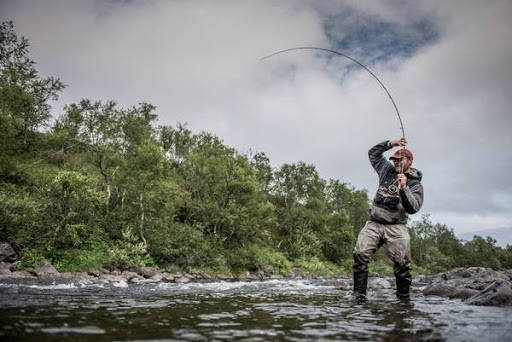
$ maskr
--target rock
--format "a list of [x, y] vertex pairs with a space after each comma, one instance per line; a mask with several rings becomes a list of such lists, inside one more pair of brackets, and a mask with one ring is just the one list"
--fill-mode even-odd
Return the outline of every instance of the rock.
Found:
[[1, 242], [0, 245], [0, 261], [4, 261], [11, 262], [15, 261], [16, 257], [16, 253], [15, 251], [9, 243], [5, 242]]
[[245, 276], [245, 280], [248, 281], [259, 281], [260, 279], [260, 275], [255, 273], [249, 273]]
[[230, 275], [223, 274], [219, 274], [216, 276], [217, 280], [222, 280], [227, 281], [232, 280], [233, 277]]
[[129, 270], [132, 271], [144, 277], [145, 278], [150, 278], [159, 272], [155, 269], [148, 267], [136, 267]]
[[373, 289], [388, 289], [392, 287], [392, 286], [389, 280], [385, 278], [377, 277], [370, 277], [368, 281], [368, 288]]
[[140, 283], [146, 279], [139, 275], [137, 275], [135, 276], [130, 278], [127, 282], [130, 283], [136, 284]]
[[101, 273], [100, 271], [96, 269], [93, 269], [88, 271], [88, 275], [96, 277], [99, 277]]
[[473, 289], [467, 288], [459, 288], [448, 298], [456, 298], [463, 299], [467, 299], [479, 293], [478, 292], [478, 291]]
[[36, 279], [34, 275], [27, 271], [17, 271], [6, 274], [0, 274], [0, 279]]
[[297, 279], [306, 279], [310, 278], [310, 274], [304, 270], [300, 268], [294, 267], [292, 270], [291, 277]]
[[101, 274], [99, 278], [99, 280], [105, 282], [118, 283], [126, 281], [121, 275], [105, 274]]
[[429, 286], [428, 286], [423, 290], [423, 294], [426, 296], [434, 296], [449, 297], [455, 294], [456, 290], [458, 290], [454, 287], [443, 283], [435, 283]]
[[0, 274], [8, 274], [12, 273], [10, 269], [10, 267], [13, 265], [5, 262], [0, 262]]
[[179, 277], [178, 276], [174, 274], [168, 273], [162, 273], [162, 281], [167, 282], [174, 282], [175, 278]]
[[181, 276], [175, 279], [174, 280], [175, 283], [186, 283], [190, 282], [190, 279], [184, 276]]
[[45, 260], [37, 267], [33, 270], [33, 273], [38, 277], [48, 277], [57, 276], [60, 274], [59, 273], [49, 262]]
[[162, 273], [158, 272], [156, 273], [148, 279], [155, 281], [155, 282], [159, 282], [162, 281], [163, 277]]
[[277, 274], [273, 274], [269, 276], [269, 279], [274, 280], [280, 280], [285, 278], [281, 275]]
[[510, 279], [508, 280], [511, 281], [512, 281], [512, 269], [510, 270], [503, 271], [503, 274]]
[[139, 277], [139, 275], [137, 273], [129, 271], [124, 271], [119, 275], [122, 277], [128, 282], [133, 278]]
[[497, 280], [479, 293], [473, 296], [467, 300], [467, 303], [472, 305], [495, 306], [508, 306], [512, 305], [512, 288], [510, 282], [501, 280]]

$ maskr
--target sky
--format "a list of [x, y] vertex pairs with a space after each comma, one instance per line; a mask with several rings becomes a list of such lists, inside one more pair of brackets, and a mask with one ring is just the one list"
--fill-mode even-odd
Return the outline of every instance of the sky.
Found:
[[185, 122], [194, 132], [207, 131], [215, 134], [244, 154], [250, 151], [265, 152], [274, 166], [301, 161], [314, 164], [322, 177], [343, 180], [374, 195], [378, 178], [368, 162], [367, 150], [376, 143], [401, 137], [400, 125], [393, 106], [383, 89], [367, 72], [345, 58], [312, 51], [293, 51], [261, 61], [261, 57], [282, 49], [303, 46], [314, 46], [337, 50], [357, 59], [368, 66], [389, 89], [401, 113], [408, 145], [414, 154], [414, 166], [422, 171], [425, 200], [421, 213], [412, 217], [419, 220], [422, 213], [460, 233], [512, 227], [512, 178], [508, 172], [512, 167], [512, 114], [512, 0], [473, 1], [403, 0], [364, 1], [236, 0], [230, 1], [104, 0], [56, 1], [0, 0], [0, 20], [13, 20], [17, 32], [31, 40], [31, 55], [41, 76], [58, 76], [67, 86], [53, 106], [54, 118], [61, 114], [65, 105], [87, 98], [94, 100], [115, 100], [124, 108], [145, 101], [157, 106], [158, 125], [174, 125]]

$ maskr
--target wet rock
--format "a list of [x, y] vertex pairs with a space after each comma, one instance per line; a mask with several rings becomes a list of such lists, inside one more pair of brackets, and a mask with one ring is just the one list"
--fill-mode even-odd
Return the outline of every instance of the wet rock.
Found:
[[[453, 298], [467, 299], [469, 303], [474, 303], [477, 305], [509, 305], [507, 304], [492, 304], [495, 303], [506, 303], [510, 289], [509, 275], [504, 272], [495, 271], [489, 268], [479, 267], [471, 267], [469, 268], [458, 268], [439, 274], [420, 278], [421, 281], [429, 281], [432, 283], [424, 287], [423, 294], [427, 296], [432, 295]], [[485, 304], [476, 304], [477, 303], [487, 303]]]
[[175, 274], [169, 273], [162, 273], [162, 281], [167, 282], [174, 282], [175, 279], [179, 277], [180, 276]]
[[0, 262], [0, 274], [8, 274], [12, 273], [10, 269], [10, 267], [13, 265], [5, 262]]
[[146, 279], [141, 276], [137, 275], [138, 276], [133, 277], [126, 281], [129, 283], [136, 284], [140, 283]]
[[467, 300], [467, 303], [472, 305], [495, 306], [508, 306], [512, 305], [512, 288], [510, 282], [501, 280], [497, 280], [479, 293], [473, 296]]
[[159, 282], [162, 281], [163, 277], [163, 274], [159, 272], [156, 273], [148, 279], [155, 281], [155, 282]]
[[181, 276], [175, 279], [174, 280], [175, 283], [186, 283], [190, 282], [190, 279], [184, 276]]
[[478, 292], [478, 291], [473, 289], [467, 288], [460, 288], [455, 291], [455, 292], [450, 298], [468, 299], [469, 298], [479, 293]]
[[245, 278], [245, 280], [250, 281], [259, 281], [261, 279], [259, 274], [255, 273], [248, 273]]
[[88, 275], [95, 277], [99, 277], [101, 273], [100, 271], [96, 269], [93, 269], [88, 271]]
[[272, 274], [269, 278], [269, 279], [274, 280], [280, 280], [285, 278], [281, 275], [277, 274]]
[[126, 282], [132, 281], [130, 280], [136, 277], [140, 277], [137, 273], [129, 271], [123, 271], [120, 276], [124, 278]]
[[392, 286], [389, 280], [385, 278], [377, 277], [372, 277], [368, 279], [368, 288], [373, 289], [388, 289], [392, 287]]
[[159, 273], [156, 269], [148, 267], [137, 267], [130, 270], [148, 279], [152, 277], [156, 274]]
[[291, 277], [297, 279], [306, 279], [310, 278], [310, 274], [304, 270], [300, 268], [294, 267], [292, 270]]
[[426, 287], [422, 293], [426, 296], [434, 296], [449, 297], [453, 295], [456, 291], [456, 287], [452, 286], [442, 283], [436, 283]]
[[233, 277], [230, 275], [222, 274], [218, 274], [217, 276], [216, 274], [216, 279], [219, 280], [226, 280], [224, 281], [232, 280]]
[[473, 289], [463, 287], [459, 288], [445, 284], [441, 283], [436, 283], [426, 287], [423, 291], [424, 296], [438, 296], [452, 298], [466, 299], [471, 297], [478, 293], [478, 291]]
[[22, 270], [24, 271], [16, 271], [6, 274], [0, 274], [0, 280], [4, 281], [5, 280], [11, 280], [30, 279], [36, 279], [36, 277], [32, 274], [30, 272], [26, 271]]
[[107, 274], [101, 274], [99, 278], [100, 281], [107, 282], [116, 283], [123, 282], [126, 280], [121, 275]]
[[37, 267], [33, 270], [33, 272], [36, 276], [40, 278], [43, 277], [54, 277], [59, 275], [59, 273], [49, 262], [45, 260]]

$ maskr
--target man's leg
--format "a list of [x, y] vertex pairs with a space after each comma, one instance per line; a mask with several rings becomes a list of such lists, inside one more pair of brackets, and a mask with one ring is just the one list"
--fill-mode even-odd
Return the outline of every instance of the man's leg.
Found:
[[407, 227], [404, 225], [390, 225], [386, 227], [386, 235], [388, 256], [389, 256], [393, 263], [394, 271], [396, 282], [396, 294], [399, 299], [409, 299], [409, 289], [412, 281], [412, 277], [410, 273], [411, 269], [411, 262], [410, 239], [409, 233]]
[[364, 298], [366, 295], [368, 275], [368, 264], [372, 255], [374, 254], [378, 247], [381, 236], [379, 229], [380, 224], [370, 221], [368, 221], [359, 234], [353, 253], [354, 260], [353, 269], [353, 276], [354, 284], [353, 282], [354, 295], [359, 298]]

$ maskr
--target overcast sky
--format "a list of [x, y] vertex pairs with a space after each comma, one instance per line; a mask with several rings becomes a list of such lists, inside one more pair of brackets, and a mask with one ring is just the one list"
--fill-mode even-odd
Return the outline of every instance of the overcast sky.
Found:
[[401, 137], [400, 126], [391, 102], [377, 82], [365, 71], [346, 59], [309, 51], [295, 51], [260, 62], [261, 57], [281, 49], [299, 46], [316, 46], [342, 51], [360, 60], [376, 73], [391, 92], [401, 113], [410, 148], [415, 154], [414, 166], [424, 173], [425, 200], [422, 212], [431, 214], [434, 221], [444, 223], [459, 233], [512, 226], [512, 155], [510, 151], [512, 144], [512, 1], [433, 1], [274, 1], [172, 1], [160, 0], [138, 1], [44, 1], [0, 0], [0, 18], [13, 20], [17, 31], [31, 40], [31, 54], [43, 76], [58, 76], [68, 85], [53, 110], [56, 117], [65, 105], [85, 98], [117, 101], [124, 108], [145, 101], [156, 105], [161, 125], [187, 124], [191, 130], [212, 132], [242, 152], [259, 151], [266, 152], [274, 166], [301, 160], [315, 165], [323, 178], [336, 178], [367, 190], [372, 197], [377, 187], [377, 178], [367, 159], [367, 150], [376, 142]]

